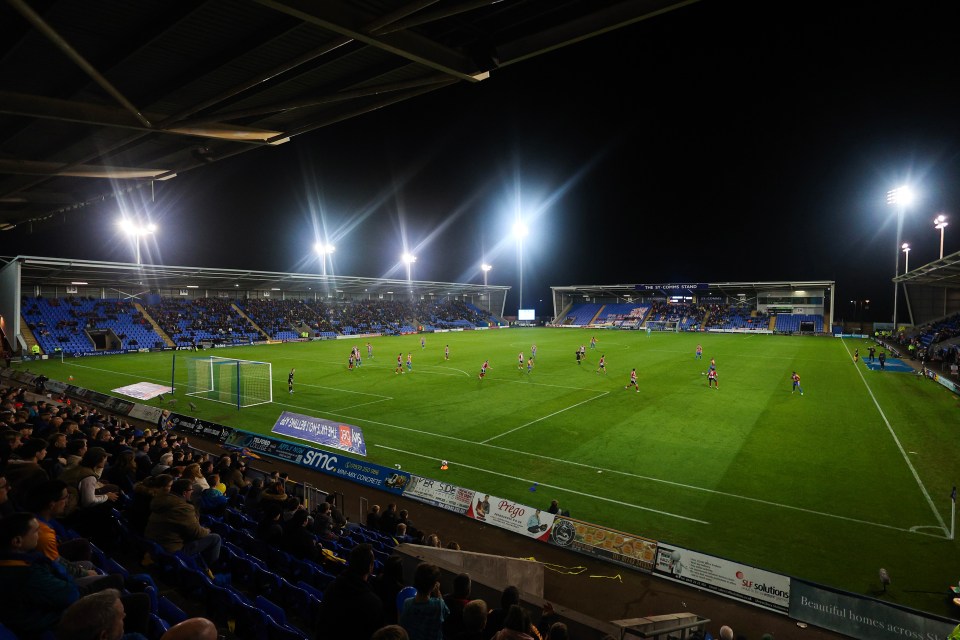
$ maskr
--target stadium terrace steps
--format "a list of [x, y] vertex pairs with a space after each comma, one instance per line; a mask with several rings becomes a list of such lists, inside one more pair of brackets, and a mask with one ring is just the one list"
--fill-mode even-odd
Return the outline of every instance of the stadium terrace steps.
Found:
[[161, 328], [147, 311], [139, 302], [133, 302], [134, 306], [139, 313], [149, 322], [158, 336], [160, 336], [166, 346], [171, 347], [176, 346], [168, 334], [165, 332]]
[[249, 322], [251, 327], [253, 327], [256, 331], [260, 333], [265, 340], [270, 340], [271, 336], [266, 332], [235, 303], [232, 303], [232, 307], [239, 315], [242, 318]]
[[[21, 313], [21, 331], [27, 348], [26, 351], [30, 354], [34, 345], [39, 345], [38, 341], [32, 330], [31, 330], [25, 317]], [[41, 345], [41, 353], [46, 353], [42, 347]]]

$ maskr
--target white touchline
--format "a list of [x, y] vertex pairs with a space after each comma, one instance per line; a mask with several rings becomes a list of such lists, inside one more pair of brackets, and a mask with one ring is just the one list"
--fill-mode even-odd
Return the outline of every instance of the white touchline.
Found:
[[[874, 404], [886, 426], [901, 455], [916, 481], [922, 493], [935, 516], [940, 526], [945, 533], [949, 535], [949, 531], [939, 512], [935, 506], [928, 492], [900, 442], [890, 423], [878, 402], [865, 378], [861, 369], [857, 367], [857, 371]], [[852, 356], [844, 340], [843, 344], [848, 356]]]
[[[625, 502], [569, 489], [564, 487], [538, 482], [538, 486], [555, 489], [582, 496], [640, 510], [656, 513], [671, 517], [707, 525], [712, 523], [693, 518]], [[533, 480], [517, 477], [460, 463], [453, 461], [456, 466], [474, 470], [514, 480], [525, 482], [534, 482]], [[374, 446], [406, 455], [430, 459], [435, 457], [411, 452], [378, 444]]]

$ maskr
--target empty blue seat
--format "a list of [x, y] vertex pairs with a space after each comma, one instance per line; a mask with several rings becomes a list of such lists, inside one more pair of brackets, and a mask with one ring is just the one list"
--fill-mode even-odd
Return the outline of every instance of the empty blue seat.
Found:
[[318, 588], [311, 584], [303, 581], [299, 581], [296, 586], [306, 592], [310, 595], [322, 601], [323, 597], [323, 590]]
[[287, 625], [286, 613], [280, 606], [263, 596], [257, 596], [254, 601], [254, 605], [259, 608], [272, 618], [276, 622], [282, 625]]
[[160, 596], [158, 599], [158, 616], [169, 623], [170, 625], [174, 625], [188, 618], [186, 613], [166, 597]]
[[300, 630], [288, 625], [281, 625], [270, 617], [269, 622], [268, 636], [269, 640], [306, 640], [309, 636]]
[[236, 635], [243, 640], [269, 640], [269, 632], [273, 622], [269, 615], [254, 606], [237, 602], [234, 607], [233, 611], [236, 620], [235, 629]]

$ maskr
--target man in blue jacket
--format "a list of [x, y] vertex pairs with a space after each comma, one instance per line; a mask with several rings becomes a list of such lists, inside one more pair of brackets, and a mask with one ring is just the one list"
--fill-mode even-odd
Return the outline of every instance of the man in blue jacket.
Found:
[[13, 513], [0, 520], [0, 617], [8, 627], [22, 638], [34, 638], [54, 628], [66, 608], [79, 598], [79, 589], [63, 568], [53, 563], [36, 549], [39, 536], [39, 523], [35, 515], [28, 513]]

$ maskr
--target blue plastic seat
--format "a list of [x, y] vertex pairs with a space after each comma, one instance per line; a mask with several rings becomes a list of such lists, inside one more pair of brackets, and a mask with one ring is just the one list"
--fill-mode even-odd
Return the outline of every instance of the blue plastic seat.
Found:
[[313, 585], [303, 581], [300, 581], [295, 585], [299, 588], [304, 591], [309, 595], [315, 598], [319, 601], [322, 601], [323, 597], [323, 591], [319, 589]]
[[149, 615], [148, 636], [149, 640], [159, 640], [170, 627], [170, 623], [157, 615], [152, 613]]
[[166, 621], [172, 626], [187, 619], [188, 617], [186, 613], [166, 597], [160, 596], [158, 599], [158, 609], [157, 613], [159, 617]]
[[270, 617], [269, 620], [268, 636], [269, 640], [306, 640], [310, 637], [303, 632], [296, 628], [288, 625], [281, 625]]
[[238, 638], [245, 640], [269, 640], [269, 632], [273, 622], [269, 615], [254, 606], [237, 602], [234, 607], [233, 612], [235, 615], [235, 632]]
[[254, 602], [254, 606], [258, 607], [268, 615], [276, 622], [282, 625], [287, 625], [286, 613], [280, 606], [263, 596], [257, 596]]

